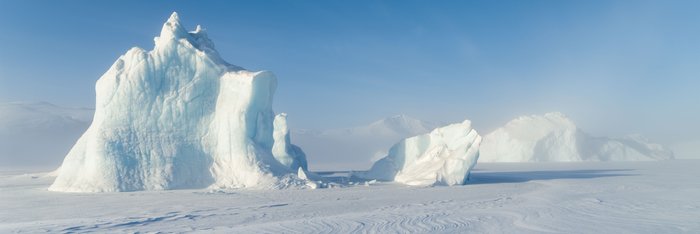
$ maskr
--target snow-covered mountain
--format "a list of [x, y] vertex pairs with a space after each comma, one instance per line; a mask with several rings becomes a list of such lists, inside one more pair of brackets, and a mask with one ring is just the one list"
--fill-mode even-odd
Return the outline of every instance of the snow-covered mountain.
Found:
[[369, 136], [373, 135], [386, 136], [412, 136], [422, 134], [428, 132], [438, 126], [432, 123], [420, 120], [404, 115], [396, 115], [379, 120], [378, 120], [365, 126], [360, 126], [348, 128], [332, 129], [321, 132], [321, 135], [333, 137], [333, 136], [352, 135], [356, 135]]
[[405, 138], [427, 133], [440, 125], [423, 121], [404, 115], [397, 115], [373, 122], [369, 124], [355, 127], [324, 130], [292, 130], [292, 137], [293, 141], [305, 150], [309, 161], [309, 167], [314, 170], [365, 170], [371, 167], [372, 163], [387, 154], [387, 150], [394, 144]]
[[75, 141], [89, 125], [94, 110], [86, 108], [70, 108], [58, 106], [45, 102], [10, 102], [8, 103], [0, 103], [0, 168], [9, 169], [45, 169], [54, 168], [59, 165], [62, 159]]
[[555, 112], [542, 115], [522, 116], [509, 122], [504, 126], [485, 136], [481, 145], [481, 151], [480, 162], [530, 162], [553, 161], [640, 161], [673, 159], [673, 153], [670, 149], [658, 144], [652, 143], [647, 139], [637, 135], [618, 138], [594, 137], [579, 129], [571, 120], [561, 113]]
[[49, 189], [53, 191], [86, 192], [151, 190], [187, 188], [281, 188], [291, 186], [304, 186], [309, 182], [296, 176], [305, 164], [301, 150], [290, 143], [285, 115], [276, 116], [272, 109], [273, 96], [277, 83], [276, 77], [268, 71], [252, 72], [226, 62], [221, 58], [204, 30], [198, 25], [194, 31], [188, 32], [181, 23], [177, 13], [173, 13], [163, 26], [159, 37], [154, 38], [155, 46], [150, 52], [135, 47], [117, 59], [110, 69], [97, 81], [95, 114], [91, 125], [69, 152], [58, 171], [56, 180]]

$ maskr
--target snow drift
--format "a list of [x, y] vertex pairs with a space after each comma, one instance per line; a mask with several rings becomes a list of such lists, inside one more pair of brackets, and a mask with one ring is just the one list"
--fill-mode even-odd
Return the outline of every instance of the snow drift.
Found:
[[472, 127], [468, 119], [461, 123], [446, 126], [435, 129], [429, 133], [405, 139], [391, 147], [388, 155], [375, 163], [369, 171], [354, 173], [357, 177], [387, 181], [394, 181], [410, 185], [424, 186], [429, 185], [461, 185], [465, 183], [471, 170], [476, 164], [479, 154], [479, 146], [482, 139]]
[[149, 51], [134, 47], [119, 58], [96, 83], [96, 108], [93, 122], [65, 158], [55, 181], [49, 189], [53, 191], [94, 192], [171, 189], [184, 188], [240, 188], [244, 187], [265, 188], [278, 188], [306, 184], [296, 176], [298, 167], [305, 167], [305, 158], [300, 149], [289, 142], [284, 114], [276, 121], [272, 106], [273, 95], [276, 88], [276, 77], [268, 71], [252, 72], [227, 63], [221, 58], [204, 30], [199, 25], [193, 32], [187, 32], [180, 22], [177, 14], [173, 13], [161, 30], [160, 36], [155, 38], [155, 48]]
[[503, 127], [485, 136], [481, 148], [480, 162], [527, 162], [550, 161], [632, 161], [673, 159], [672, 151], [658, 144], [652, 143], [640, 136], [631, 136], [619, 138], [593, 137], [582, 131], [569, 119], [561, 113], [555, 112], [540, 116], [536, 115], [520, 117], [509, 122]]

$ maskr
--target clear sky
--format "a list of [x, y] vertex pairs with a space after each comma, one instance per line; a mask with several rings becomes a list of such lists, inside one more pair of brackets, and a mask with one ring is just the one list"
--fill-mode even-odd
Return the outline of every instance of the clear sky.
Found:
[[0, 1], [0, 101], [46, 101], [65, 106], [94, 106], [94, 82], [119, 56], [135, 45], [149, 50], [163, 23], [176, 10], [185, 26], [192, 29], [199, 23], [206, 29], [222, 55], [229, 62], [253, 70], [271, 70], [278, 76], [279, 84], [275, 100], [275, 111], [290, 113], [290, 126], [298, 128], [322, 128], [350, 126], [401, 113], [432, 121], [450, 122], [470, 118], [481, 131], [489, 131], [517, 115], [562, 111], [592, 134], [617, 136], [629, 133], [641, 133], [654, 140], [666, 143], [696, 139], [700, 126], [700, 1], [532, 1], [103, 1]]

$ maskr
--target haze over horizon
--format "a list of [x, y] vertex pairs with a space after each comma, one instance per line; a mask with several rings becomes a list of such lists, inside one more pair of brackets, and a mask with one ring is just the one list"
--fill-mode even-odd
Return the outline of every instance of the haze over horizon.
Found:
[[654, 2], [650, 1], [532, 2], [464, 2], [433, 4], [422, 2], [368, 2], [351, 5], [338, 1], [316, 3], [280, 2], [269, 4], [251, 2], [198, 4], [178, 1], [166, 7], [150, 2], [94, 3], [87, 1], [59, 2], [0, 2], [0, 24], [7, 32], [0, 40], [0, 101], [48, 101], [62, 106], [93, 107], [95, 82], [119, 56], [134, 46], [150, 50], [164, 20], [175, 10], [179, 13], [185, 26], [192, 31], [198, 23], [206, 29], [225, 60], [252, 70], [270, 70], [279, 78], [274, 111], [288, 113], [291, 128], [322, 129], [355, 126], [397, 114], [404, 114], [432, 122], [456, 122], [468, 118], [480, 129], [491, 130], [520, 115], [560, 111], [568, 115], [581, 127], [596, 135], [620, 136], [631, 133], [638, 133], [665, 144], [697, 140], [696, 132], [700, 131], [700, 56], [700, 30], [694, 25], [700, 18], [696, 13], [699, 3], [691, 1]]

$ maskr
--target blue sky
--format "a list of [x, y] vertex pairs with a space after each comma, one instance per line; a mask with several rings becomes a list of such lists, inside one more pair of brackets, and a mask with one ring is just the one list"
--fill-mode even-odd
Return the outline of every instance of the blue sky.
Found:
[[204, 26], [225, 60], [252, 70], [271, 70], [278, 76], [279, 84], [275, 100], [275, 111], [289, 113], [291, 127], [320, 128], [350, 126], [401, 113], [432, 121], [452, 122], [470, 118], [481, 131], [488, 131], [519, 115], [561, 111], [571, 117], [583, 128], [597, 135], [621, 135], [638, 132], [663, 143], [695, 139], [700, 126], [700, 5], [698, 1], [636, 1], [242, 1], [0, 1], [0, 101], [47, 101], [66, 106], [94, 106], [94, 82], [119, 56], [135, 45], [150, 50], [153, 40], [172, 11], [177, 11], [186, 27]]

